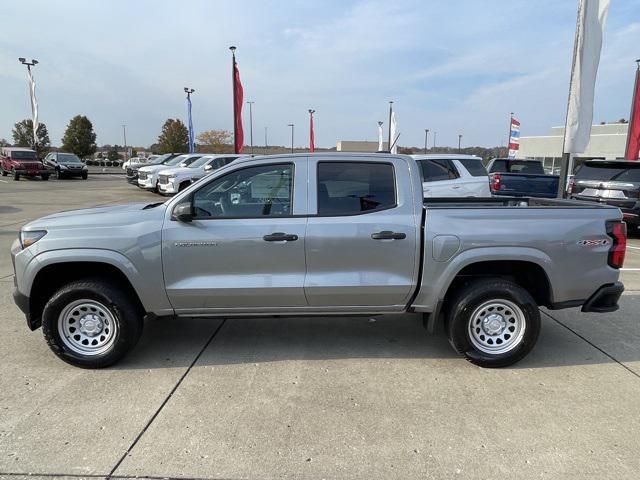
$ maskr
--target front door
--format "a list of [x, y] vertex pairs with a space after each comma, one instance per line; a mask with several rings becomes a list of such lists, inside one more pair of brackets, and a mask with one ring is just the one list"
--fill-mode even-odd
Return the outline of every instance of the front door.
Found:
[[236, 311], [263, 313], [271, 309], [306, 306], [303, 286], [305, 271], [304, 241], [307, 217], [295, 213], [306, 209], [306, 164], [296, 169], [293, 163], [263, 164], [246, 166], [220, 175], [193, 192], [191, 196], [195, 217], [190, 223], [167, 219], [163, 231], [163, 265], [167, 294], [177, 314], [201, 314]]
[[[322, 160], [310, 159], [310, 183], [317, 185], [317, 198], [308, 200], [310, 211], [316, 211], [317, 215], [309, 217], [306, 238], [307, 275], [305, 282], [305, 293], [310, 307], [349, 306], [359, 308], [386, 306], [402, 308], [409, 300], [417, 281], [419, 259], [418, 250], [420, 224], [415, 210], [408, 167], [403, 160], [395, 158], [385, 162]], [[399, 194], [398, 185], [404, 185], [408, 191]]]

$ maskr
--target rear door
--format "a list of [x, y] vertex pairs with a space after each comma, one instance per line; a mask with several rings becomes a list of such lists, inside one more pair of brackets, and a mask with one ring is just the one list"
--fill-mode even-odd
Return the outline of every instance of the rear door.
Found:
[[[305, 295], [310, 306], [329, 309], [334, 306], [349, 306], [356, 310], [374, 306], [385, 306], [400, 310], [408, 301], [416, 284], [419, 259], [417, 252], [420, 226], [414, 215], [412, 184], [405, 161], [397, 158], [386, 161], [364, 161], [331, 157], [326, 160], [309, 158], [310, 191], [316, 194], [309, 197], [310, 216], [308, 220], [306, 238], [306, 264]], [[403, 185], [406, 191], [399, 191], [399, 185]]]
[[461, 176], [459, 181], [462, 186], [462, 193], [458, 196], [473, 197], [490, 197], [490, 193], [488, 176], [487, 172], [480, 159], [465, 158], [454, 159], [453, 162]]
[[422, 171], [423, 182], [423, 191], [425, 197], [452, 197], [463, 196], [464, 188], [460, 181], [460, 174], [453, 163], [450, 159], [425, 159], [417, 161]]

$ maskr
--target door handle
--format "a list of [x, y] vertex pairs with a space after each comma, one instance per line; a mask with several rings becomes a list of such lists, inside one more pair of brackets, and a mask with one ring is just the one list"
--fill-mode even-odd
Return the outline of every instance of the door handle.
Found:
[[372, 239], [379, 240], [400, 240], [406, 238], [406, 234], [401, 232], [381, 231], [382, 232], [373, 233], [371, 236]]
[[263, 240], [271, 242], [286, 241], [296, 241], [298, 238], [298, 236], [294, 234], [288, 234], [281, 232], [277, 232], [263, 236]]

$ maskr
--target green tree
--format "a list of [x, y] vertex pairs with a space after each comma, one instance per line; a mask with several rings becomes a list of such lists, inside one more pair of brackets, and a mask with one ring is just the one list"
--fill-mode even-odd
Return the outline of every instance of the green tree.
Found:
[[1, 140], [0, 138], [0, 147], [10, 146], [8, 145], [10, 145], [8, 141], [6, 139], [2, 138]]
[[158, 138], [159, 148], [159, 153], [173, 153], [188, 152], [188, 130], [182, 121], [178, 119], [167, 119], [162, 128], [162, 132]]
[[25, 119], [15, 124], [12, 133], [15, 146], [21, 147], [34, 148], [40, 157], [46, 155], [50, 148], [50, 141], [47, 128], [44, 123], [39, 123], [37, 131], [37, 140], [34, 147], [33, 127], [33, 123], [31, 119]]
[[119, 160], [120, 156], [118, 152], [117, 149], [113, 148], [108, 152], [107, 157], [107, 159], [111, 161]]
[[94, 154], [97, 148], [96, 141], [96, 133], [94, 132], [92, 122], [85, 116], [77, 115], [70, 120], [62, 139], [62, 146], [63, 150], [74, 153], [81, 158], [85, 158]]

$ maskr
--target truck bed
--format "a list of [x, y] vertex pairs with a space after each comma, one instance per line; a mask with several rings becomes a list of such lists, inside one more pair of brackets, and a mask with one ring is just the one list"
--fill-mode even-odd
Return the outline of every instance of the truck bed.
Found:
[[571, 200], [551, 198], [519, 197], [470, 197], [424, 198], [423, 205], [429, 209], [442, 209], [463, 208], [468, 209], [505, 208], [523, 208], [527, 207], [532, 208], [570, 208], [572, 209], [607, 208], [607, 205]]

